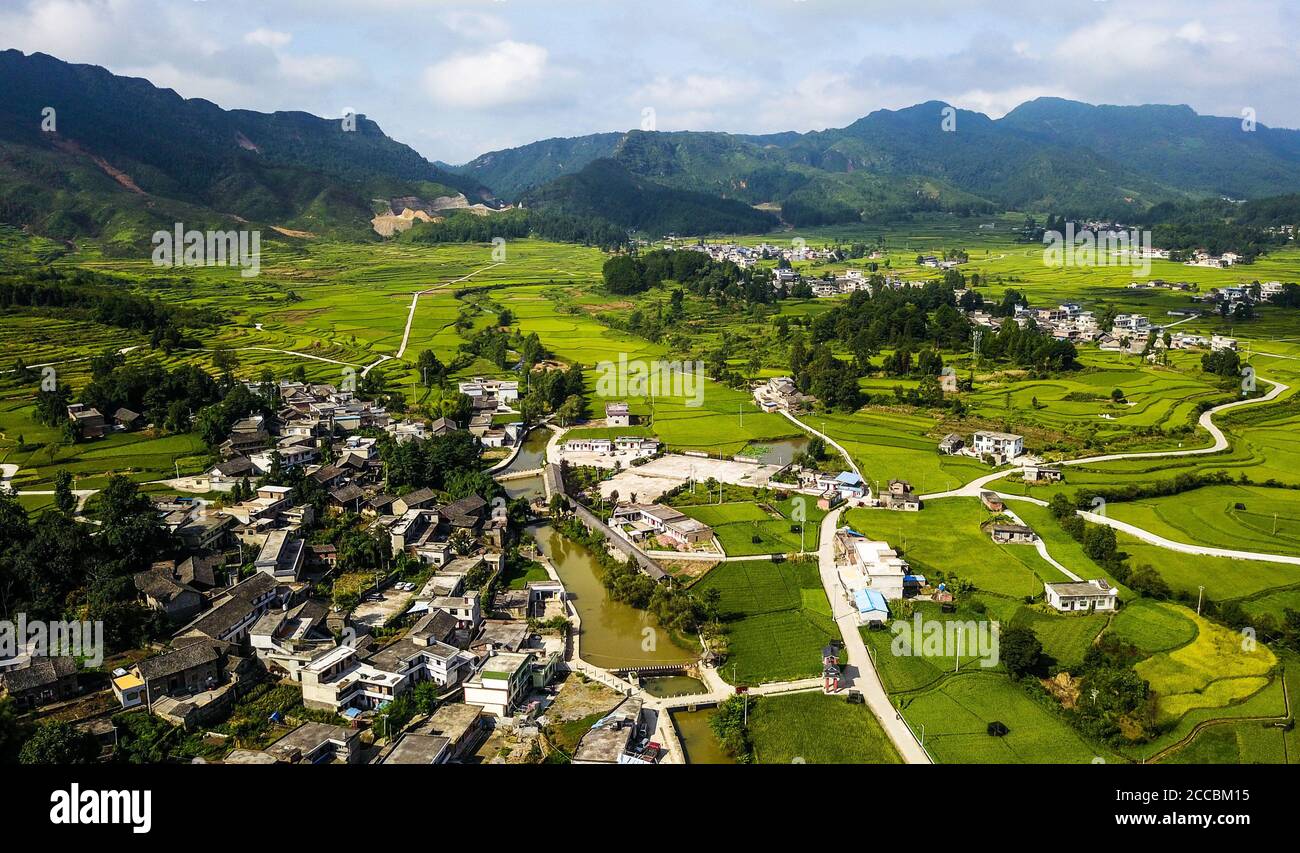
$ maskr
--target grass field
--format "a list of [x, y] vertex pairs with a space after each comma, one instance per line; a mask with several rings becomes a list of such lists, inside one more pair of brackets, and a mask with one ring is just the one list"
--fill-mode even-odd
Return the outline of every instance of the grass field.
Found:
[[872, 712], [864, 705], [850, 705], [841, 697], [823, 695], [820, 691], [787, 695], [758, 697], [750, 715], [750, 735], [754, 744], [756, 763], [765, 764], [805, 763], [810, 764], [901, 764], [900, 758]]
[[1223, 548], [1300, 556], [1300, 490], [1233, 485], [1201, 487], [1175, 496], [1108, 504], [1109, 515], [1175, 541]]
[[1058, 570], [1043, 560], [1032, 545], [997, 545], [980, 528], [980, 524], [994, 516], [976, 498], [949, 498], [927, 502], [919, 513], [869, 509], [852, 509], [845, 514], [845, 523], [859, 532], [876, 539], [886, 540], [903, 554], [913, 569], [931, 580], [957, 577], [974, 583], [978, 589], [1016, 598], [1041, 593], [1044, 579], [1054, 582], [1064, 579]]
[[[684, 513], [712, 527], [728, 556], [743, 556], [773, 554], [798, 554], [801, 548], [806, 552], [815, 552], [818, 548], [821, 521], [825, 514], [810, 498], [791, 498], [783, 501], [757, 502], [729, 502], [720, 504], [686, 506], [680, 507]], [[797, 525], [791, 520], [795, 510], [794, 500], [802, 500], [806, 521], [801, 525]], [[793, 526], [802, 526], [802, 543], [800, 533], [791, 531]]]
[[[1047, 708], [1034, 702], [1022, 689], [1001, 674], [972, 671], [947, 678], [937, 687], [905, 699], [902, 713], [918, 733], [924, 725], [926, 747], [937, 762], [948, 763], [1092, 763], [1097, 756], [1109, 762], [1114, 754], [1086, 743], [1067, 723]], [[990, 736], [987, 731], [988, 723], [1002, 722], [1010, 731], [1003, 737]]]
[[839, 635], [814, 561], [756, 562], [720, 563], [691, 588], [697, 595], [708, 589], [718, 589], [721, 594], [719, 612], [727, 631], [728, 658], [719, 672], [734, 684], [753, 684], [771, 681], [783, 681], [820, 676], [822, 664], [821, 651], [828, 641]]

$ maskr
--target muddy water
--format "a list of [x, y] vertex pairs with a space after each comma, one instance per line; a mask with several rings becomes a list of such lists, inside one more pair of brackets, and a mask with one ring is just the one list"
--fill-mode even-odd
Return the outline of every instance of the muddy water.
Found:
[[688, 764], [735, 764], [735, 762], [722, 748], [709, 725], [709, 720], [715, 712], [714, 707], [692, 711], [680, 710], [671, 712], [671, 719], [676, 728]]
[[594, 556], [586, 547], [570, 540], [544, 524], [528, 528], [529, 532], [556, 569], [573, 601], [581, 620], [580, 656], [591, 664], [610, 669], [690, 662], [697, 658], [698, 652], [680, 647], [655, 625], [649, 614], [623, 603], [611, 600], [600, 579], [601, 569]]

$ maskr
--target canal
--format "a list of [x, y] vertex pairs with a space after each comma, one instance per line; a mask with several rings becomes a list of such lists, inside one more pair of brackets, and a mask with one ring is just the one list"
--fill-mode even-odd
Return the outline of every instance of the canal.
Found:
[[601, 567], [587, 548], [566, 538], [545, 523], [527, 528], [543, 552], [555, 567], [581, 619], [580, 649], [582, 658], [594, 665], [608, 669], [615, 669], [692, 662], [698, 657], [698, 651], [681, 647], [672, 641], [668, 634], [657, 627], [648, 613], [611, 599], [601, 581]]
[[505, 469], [497, 473], [505, 474], [542, 468], [545, 462], [546, 448], [552, 434], [550, 430], [544, 427], [535, 427], [526, 436], [518, 454]]

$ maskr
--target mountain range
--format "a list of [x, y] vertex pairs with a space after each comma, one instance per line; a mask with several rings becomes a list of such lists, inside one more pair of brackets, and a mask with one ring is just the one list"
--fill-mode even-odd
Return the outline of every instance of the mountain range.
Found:
[[1205, 198], [1254, 199], [1300, 191], [1300, 132], [1248, 124], [1239, 119], [1199, 115], [1185, 105], [1097, 106], [1055, 98], [1031, 100], [998, 119], [933, 101], [898, 110], [877, 110], [843, 128], [759, 135], [685, 131], [629, 131], [550, 139], [485, 154], [457, 167], [429, 161], [362, 115], [353, 124], [303, 113], [230, 110], [94, 66], [70, 64], [45, 54], [0, 50], [0, 223], [63, 241], [91, 241], [110, 254], [137, 250], [153, 231], [184, 221], [188, 227], [230, 227], [233, 222], [257, 223], [294, 238], [312, 235], [375, 240], [371, 217], [414, 205], [443, 216], [489, 215], [506, 201], [545, 213], [596, 220], [645, 233], [760, 233], [777, 227], [894, 220], [927, 210], [980, 214], [1012, 210], [1137, 220], [1151, 210]]

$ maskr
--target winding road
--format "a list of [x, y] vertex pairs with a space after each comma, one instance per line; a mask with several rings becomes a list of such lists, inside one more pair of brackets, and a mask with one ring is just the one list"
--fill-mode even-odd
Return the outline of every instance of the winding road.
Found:
[[[827, 514], [823, 520], [818, 555], [821, 580], [844, 643], [848, 663], [842, 672], [845, 686], [859, 690], [906, 763], [932, 763], [929, 755], [889, 699], [860, 634], [856, 610], [840, 579], [834, 552], [834, 538], [843, 511], [842, 507]], [[1214, 407], [1201, 414], [1198, 423], [1214, 438], [1211, 446], [1182, 450], [1137, 452], [1110, 454], [1061, 461], [1061, 467], [1130, 459], [1149, 459], [1203, 455], [1221, 452], [1229, 447], [1227, 436], [1214, 421], [1215, 414], [1238, 407], [1270, 403], [1290, 389], [1285, 383], [1261, 379], [1272, 387], [1263, 397], [1234, 401]], [[1106, 525], [1163, 548], [1181, 553], [1300, 565], [1300, 557], [1200, 546], [1170, 540], [1131, 524], [1082, 510], [1078, 514], [1090, 522]], [[1009, 468], [979, 477], [957, 489], [922, 496], [923, 500], [977, 496], [991, 484], [1020, 469]], [[809, 433], [820, 437], [841, 454], [854, 473], [861, 474], [849, 453], [829, 436], [812, 428], [787, 411], [782, 411], [789, 420]], [[1077, 582], [1083, 580], [1050, 555], [1045, 542], [1040, 537], [1035, 544], [1041, 558]], [[1003, 499], [1047, 506], [1046, 502], [1036, 498], [998, 493]], [[1005, 513], [1020, 524], [1025, 523], [1012, 510]]]

